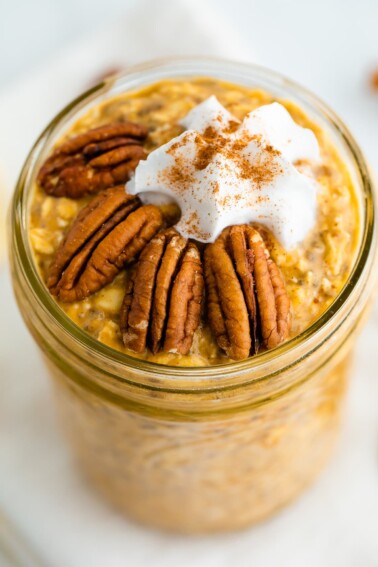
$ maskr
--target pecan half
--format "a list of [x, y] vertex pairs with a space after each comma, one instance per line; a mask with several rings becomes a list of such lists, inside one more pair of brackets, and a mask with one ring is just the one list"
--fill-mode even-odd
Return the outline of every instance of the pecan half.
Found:
[[138, 198], [127, 195], [123, 186], [117, 186], [106, 190], [95, 197], [82, 209], [73, 223], [65, 239], [59, 248], [49, 270], [47, 284], [51, 292], [64, 302], [70, 302], [80, 300], [94, 293], [113, 280], [126, 263], [134, 259], [163, 225], [163, 218], [159, 209], [151, 205], [141, 206]]
[[69, 139], [56, 148], [40, 169], [37, 180], [47, 194], [57, 197], [79, 198], [85, 195], [90, 194], [127, 181], [141, 159], [145, 159], [146, 153], [141, 144], [147, 135], [147, 130], [144, 126], [128, 122], [120, 122], [99, 127]]
[[266, 348], [273, 348], [288, 337], [290, 326], [290, 303], [280, 271], [270, 256], [262, 238], [258, 231], [247, 225], [228, 227], [215, 242], [205, 248], [204, 266], [207, 296], [207, 314], [210, 325], [216, 337], [219, 346], [232, 359], [243, 359], [258, 351], [258, 335], [260, 335]]
[[196, 245], [178, 234], [174, 229], [168, 229], [154, 237], [143, 251], [135, 269], [129, 280], [120, 316], [120, 326], [125, 346], [136, 352], [143, 352], [148, 344], [154, 354], [159, 351], [187, 354], [191, 347], [194, 334], [199, 324], [204, 285], [200, 253]]

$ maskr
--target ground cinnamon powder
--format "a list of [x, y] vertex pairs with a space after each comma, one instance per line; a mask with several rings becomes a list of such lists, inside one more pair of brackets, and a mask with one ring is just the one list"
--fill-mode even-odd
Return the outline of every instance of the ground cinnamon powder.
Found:
[[[252, 136], [246, 131], [236, 138], [232, 135], [240, 126], [240, 122], [230, 121], [222, 130], [209, 125], [202, 134], [198, 133], [193, 137], [193, 132], [190, 131], [179, 140], [170, 146], [167, 153], [174, 157], [174, 165], [167, 168], [161, 172], [161, 181], [172, 186], [184, 196], [186, 192], [191, 190], [196, 178], [195, 172], [207, 170], [210, 176], [219, 174], [219, 178], [237, 180], [244, 181], [249, 179], [251, 183], [251, 188], [254, 192], [253, 199], [256, 200], [256, 194], [263, 186], [272, 182], [275, 177], [283, 172], [278, 158], [281, 153], [270, 145], [265, 144], [260, 135]], [[245, 195], [237, 191], [238, 187], [233, 187], [233, 192], [221, 199], [219, 195], [220, 187], [218, 182], [209, 180], [208, 190], [217, 200], [219, 205], [224, 208], [235, 206]], [[199, 230], [197, 215], [193, 213], [190, 218], [190, 232], [194, 233]], [[195, 154], [192, 160], [184, 148], [193, 147], [194, 140]], [[206, 181], [206, 172], [203, 177]], [[215, 166], [218, 171], [213, 171]]]

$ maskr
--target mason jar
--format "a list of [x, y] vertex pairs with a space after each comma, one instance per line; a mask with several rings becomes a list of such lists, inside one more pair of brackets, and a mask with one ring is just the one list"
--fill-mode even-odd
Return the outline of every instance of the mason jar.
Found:
[[[374, 285], [377, 243], [373, 181], [360, 150], [341, 120], [313, 95], [280, 75], [259, 67], [216, 60], [185, 59], [154, 62], [135, 67], [94, 87], [66, 107], [49, 125], [33, 147], [20, 175], [11, 210], [10, 235], [10, 256], [14, 289], [21, 313], [42, 352], [50, 373], [57, 411], [80, 469], [93, 487], [124, 513], [142, 523], [177, 532], [198, 533], [237, 529], [266, 518], [296, 498], [316, 477], [331, 455], [339, 429], [355, 339], [371, 299]], [[305, 331], [276, 348], [242, 361], [208, 367], [173, 367], [136, 359], [100, 343], [72, 322], [52, 298], [36, 270], [28, 237], [28, 204], [36, 173], [54, 143], [72, 122], [94, 105], [118, 94], [144, 87], [160, 79], [208, 76], [235, 83], [260, 88], [297, 103], [330, 137], [348, 167], [358, 197], [361, 215], [358, 249], [348, 280], [329, 308]]]

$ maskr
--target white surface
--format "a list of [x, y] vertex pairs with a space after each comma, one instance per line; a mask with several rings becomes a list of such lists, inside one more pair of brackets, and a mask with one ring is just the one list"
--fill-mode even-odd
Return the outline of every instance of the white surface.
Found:
[[[378, 352], [377, 346], [378, 310], [377, 306], [359, 342], [354, 379], [351, 388], [344, 431], [334, 459], [314, 487], [297, 502], [274, 519], [251, 530], [226, 536], [199, 538], [171, 537], [148, 531], [125, 521], [103, 505], [84, 485], [70, 460], [50, 406], [48, 381], [37, 350], [16, 309], [5, 269], [0, 267], [0, 505], [32, 547], [50, 567], [144, 567], [148, 565], [159, 567], [273, 567], [378, 567], [378, 386], [377, 382]], [[356, 134], [374, 167], [378, 169], [378, 99], [367, 91], [365, 83], [366, 74], [373, 63], [378, 61], [378, 3], [374, 0], [347, 1], [343, 0], [244, 2], [240, 0], [208, 0], [209, 5], [217, 9], [213, 18], [203, 12], [200, 19], [184, 15], [185, 42], [180, 44], [181, 52], [194, 52], [194, 45], [200, 52], [250, 56], [252, 50], [260, 62], [288, 74], [310, 87], [337, 109]], [[9, 190], [26, 151], [38, 132], [57, 109], [103, 67], [114, 47], [124, 53], [128, 38], [121, 21], [109, 32], [101, 32], [56, 56], [51, 52], [49, 61], [0, 91], [0, 157]], [[224, 11], [233, 34], [215, 34], [217, 10]], [[75, 11], [84, 16], [84, 9], [69, 1], [60, 25], [66, 29]], [[157, 44], [149, 43], [150, 52], [172, 49], [171, 36], [162, 34]], [[112, 0], [101, 10], [98, 1], [92, 0], [98, 23], [109, 6], [122, 4]], [[26, 20], [31, 29], [41, 15], [29, 9]], [[156, 34], [155, 21], [152, 12], [146, 32]], [[206, 2], [191, 1], [193, 15]], [[15, 61], [15, 50], [9, 49], [6, 57]], [[48, 1], [36, 0], [34, 6], [47, 6]], [[240, 53], [240, 36], [244, 37], [245, 49]], [[128, 37], [134, 39], [141, 35], [140, 28]], [[97, 45], [108, 45], [108, 50], [100, 52]], [[45, 14], [45, 28], [48, 20], [51, 3]], [[45, 51], [40, 44], [32, 53]], [[14, 0], [8, 10], [21, 2]], [[132, 54], [138, 53], [134, 42]]]

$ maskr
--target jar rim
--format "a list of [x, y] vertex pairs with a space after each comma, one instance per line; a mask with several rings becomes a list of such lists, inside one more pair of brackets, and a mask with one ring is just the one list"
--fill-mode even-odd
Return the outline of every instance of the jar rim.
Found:
[[[356, 285], [365, 271], [372, 269], [369, 260], [376, 245], [375, 226], [376, 222], [375, 201], [373, 195], [373, 182], [367, 165], [358, 144], [340, 118], [323, 102], [304, 87], [276, 72], [254, 64], [241, 63], [215, 58], [180, 57], [154, 60], [128, 68], [125, 72], [103, 81], [85, 92], [71, 102], [49, 123], [32, 148], [23, 166], [17, 183], [11, 211], [12, 232], [14, 247], [20, 258], [20, 263], [32, 293], [42, 308], [60, 328], [63, 337], [67, 334], [87, 351], [94, 352], [104, 361], [108, 361], [113, 370], [112, 378], [124, 380], [115, 368], [127, 367], [165, 381], [169, 378], [175, 383], [175, 388], [180, 389], [180, 380], [184, 376], [192, 381], [194, 387], [201, 387], [202, 382], [210, 378], [235, 377], [263, 368], [269, 369], [274, 360], [275, 367], [286, 368], [285, 355], [297, 353], [296, 360], [314, 351], [327, 337], [327, 328], [344, 307], [346, 315], [350, 310]], [[137, 87], [141, 88], [162, 79], [190, 77], [205, 76], [233, 82], [231, 76], [235, 76], [235, 83], [243, 77], [251, 79], [264, 79], [275, 86], [284, 90], [287, 96], [292, 94], [310, 107], [317, 110], [340, 138], [349, 153], [360, 176], [363, 193], [364, 209], [361, 219], [362, 231], [353, 266], [346, 282], [335, 299], [322, 315], [302, 332], [277, 347], [244, 360], [210, 366], [190, 367], [166, 365], [136, 358], [116, 350], [100, 342], [78, 326], [68, 317], [51, 296], [39, 275], [31, 251], [28, 236], [27, 200], [37, 162], [51, 141], [63, 119], [77, 115], [78, 110], [106, 98]], [[271, 372], [266, 372], [261, 380], [265, 380], [272, 376]]]

